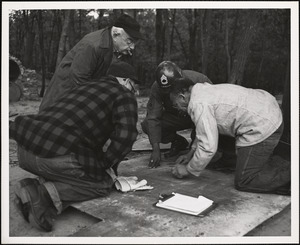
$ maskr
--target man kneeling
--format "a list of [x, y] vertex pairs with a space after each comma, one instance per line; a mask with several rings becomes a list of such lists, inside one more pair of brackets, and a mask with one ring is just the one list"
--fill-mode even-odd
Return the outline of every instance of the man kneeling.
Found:
[[206, 83], [202, 84], [194, 84], [191, 80], [180, 78], [175, 82], [170, 95], [173, 105], [181, 110], [187, 111], [195, 125], [196, 129], [196, 138], [189, 153], [178, 158], [172, 172], [176, 177], [181, 178], [188, 176], [190, 174], [197, 176], [201, 175], [201, 173], [216, 153], [218, 146], [218, 135], [221, 134], [235, 137], [237, 158], [235, 174], [235, 186], [238, 190], [251, 192], [272, 193], [290, 195], [290, 179], [291, 171], [290, 166], [274, 166], [271, 164], [270, 157], [278, 143], [283, 131], [283, 124], [282, 113], [276, 100], [272, 95], [265, 91], [257, 89], [249, 89], [238, 85], [228, 84], [222, 84], [214, 85]]
[[[137, 103], [134, 93], [138, 87], [134, 84], [138, 83], [132, 66], [124, 62], [118, 62], [111, 65], [108, 72], [109, 76], [90, 82], [71, 91], [64, 97], [37, 115], [20, 116], [10, 123], [10, 137], [18, 142], [18, 155], [20, 167], [40, 177], [39, 179], [27, 178], [20, 181], [16, 192], [17, 198], [17, 204], [25, 219], [33, 225], [46, 231], [52, 231], [53, 219], [69, 205], [74, 202], [82, 201], [107, 195], [113, 186], [113, 178], [117, 173], [117, 166], [129, 152], [137, 136]], [[110, 143], [105, 152], [103, 146], [110, 139]]]

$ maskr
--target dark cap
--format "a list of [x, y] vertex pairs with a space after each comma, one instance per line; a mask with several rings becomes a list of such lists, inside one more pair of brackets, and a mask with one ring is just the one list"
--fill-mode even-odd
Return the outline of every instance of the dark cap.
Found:
[[115, 27], [123, 28], [128, 35], [133, 38], [138, 39], [143, 39], [143, 37], [141, 33], [140, 32], [140, 26], [138, 22], [127, 14], [123, 14], [118, 18], [114, 24]]
[[137, 77], [134, 69], [133, 66], [126, 62], [122, 61], [118, 61], [111, 63], [111, 64], [107, 72], [107, 75], [111, 75], [117, 77], [125, 78], [129, 78], [135, 82], [135, 83], [140, 84], [140, 82]]
[[156, 82], [157, 82], [159, 87], [163, 89], [167, 89], [171, 87], [173, 85], [174, 81], [176, 78], [180, 78], [182, 77], [181, 73], [181, 69], [174, 63], [170, 61], [162, 61], [158, 66], [156, 70]]

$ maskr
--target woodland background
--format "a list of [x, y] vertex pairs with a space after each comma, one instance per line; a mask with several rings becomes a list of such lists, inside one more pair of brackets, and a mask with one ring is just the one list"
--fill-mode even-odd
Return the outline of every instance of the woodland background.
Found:
[[[144, 96], [148, 93], [150, 87], [155, 79], [155, 68], [162, 60], [170, 60], [176, 63], [183, 69], [191, 69], [207, 75], [214, 84], [223, 83], [230, 83], [237, 84], [247, 87], [265, 89], [275, 96], [283, 96], [282, 106], [286, 128], [284, 133], [286, 142], [290, 142], [290, 33], [290, 9], [126, 9], [126, 11], [140, 23], [141, 31], [145, 38], [139, 42], [136, 48], [134, 65], [138, 73], [139, 79], [143, 82]], [[51, 79], [56, 67], [65, 55], [84, 35], [110, 25], [125, 11], [121, 9], [74, 9], [66, 10], [54, 9], [48, 10], [12, 10], [9, 15], [9, 50], [10, 56], [16, 57], [26, 69], [32, 69], [41, 75], [41, 85], [40, 96], [43, 96], [46, 85], [45, 81]]]

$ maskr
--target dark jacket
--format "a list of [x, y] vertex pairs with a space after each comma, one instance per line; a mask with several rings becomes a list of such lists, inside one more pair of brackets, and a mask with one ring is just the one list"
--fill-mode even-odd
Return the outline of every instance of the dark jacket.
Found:
[[[180, 116], [179, 112], [172, 105], [169, 94], [164, 93], [163, 89], [160, 89], [156, 81], [155, 81], [151, 88], [150, 97], [147, 106], [147, 116], [148, 128], [149, 132], [148, 134], [151, 144], [156, 143], [161, 143], [161, 120], [163, 111], [167, 111], [175, 115]], [[204, 83], [206, 82], [212, 84], [209, 78], [203, 74], [195, 71], [189, 70], [182, 70], [183, 77], [187, 78], [191, 80], [195, 83]]]
[[110, 32], [112, 28], [106, 28], [88, 34], [82, 39], [68, 52], [59, 65], [56, 70], [47, 89], [40, 106], [39, 111], [41, 111], [50, 105], [59, 98], [61, 97], [73, 88], [84, 84], [94, 79], [98, 79], [103, 76], [105, 76], [108, 69], [112, 61], [113, 55], [113, 46]]

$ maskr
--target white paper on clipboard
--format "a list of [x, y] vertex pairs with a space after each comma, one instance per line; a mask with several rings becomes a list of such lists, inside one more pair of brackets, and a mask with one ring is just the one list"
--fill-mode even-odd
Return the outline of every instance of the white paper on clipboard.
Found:
[[194, 215], [198, 215], [213, 205], [213, 201], [203, 196], [199, 196], [198, 198], [193, 197], [177, 193], [173, 193], [172, 197], [164, 201], [159, 201], [155, 206], [159, 207], [176, 211], [190, 214]]

